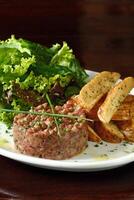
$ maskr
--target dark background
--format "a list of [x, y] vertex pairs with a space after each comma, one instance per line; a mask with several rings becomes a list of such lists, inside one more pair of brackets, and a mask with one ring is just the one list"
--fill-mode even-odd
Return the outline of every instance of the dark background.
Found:
[[131, 75], [134, 71], [134, 5], [133, 0], [61, 0], [22, 0], [24, 1], [16, 0], [0, 0], [0, 39], [7, 39], [11, 34], [15, 34], [18, 37], [23, 37], [49, 46], [53, 43], [65, 41], [72, 47], [76, 55], [80, 60], [83, 67], [97, 71], [106, 70], [122, 71], [124, 76]]

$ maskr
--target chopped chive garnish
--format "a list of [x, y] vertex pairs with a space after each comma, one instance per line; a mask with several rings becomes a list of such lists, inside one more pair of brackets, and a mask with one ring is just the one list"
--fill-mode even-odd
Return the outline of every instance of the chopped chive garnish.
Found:
[[94, 147], [99, 147], [99, 145], [97, 144], [95, 144]]
[[[53, 114], [55, 114], [54, 109], [48, 94], [46, 94], [46, 98], [50, 107]], [[59, 128], [58, 122], [56, 117], [54, 117], [55, 124], [57, 129], [57, 133], [60, 137], [61, 136]]]
[[37, 115], [41, 115], [53, 117], [62, 118], [63, 117], [73, 119], [79, 119], [89, 121], [91, 122], [92, 120], [82, 117], [81, 117], [77, 115], [64, 114], [54, 113], [44, 112], [40, 112], [28, 111], [20, 110], [6, 109], [0, 109], [0, 112], [9, 112], [19, 114], [26, 114]]

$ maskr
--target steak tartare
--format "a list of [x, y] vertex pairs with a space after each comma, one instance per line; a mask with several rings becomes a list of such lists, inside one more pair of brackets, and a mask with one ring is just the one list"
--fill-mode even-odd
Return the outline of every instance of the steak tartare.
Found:
[[[26, 114], [19, 114], [15, 116], [13, 126], [13, 135], [16, 148], [21, 153], [33, 156], [44, 158], [57, 160], [66, 159], [70, 158], [80, 153], [87, 147], [88, 135], [88, 122], [83, 119], [78, 118], [56, 117], [56, 120], [58, 124], [58, 130], [55, 122], [55, 118], [51, 116], [40, 115]], [[72, 100], [68, 100], [63, 106], [54, 106], [54, 113], [60, 114], [71, 115], [76, 115], [80, 117], [85, 117], [85, 111], [78, 105]], [[52, 113], [51, 109], [46, 102], [43, 104], [38, 106], [33, 110], [36, 112], [45, 112]]]

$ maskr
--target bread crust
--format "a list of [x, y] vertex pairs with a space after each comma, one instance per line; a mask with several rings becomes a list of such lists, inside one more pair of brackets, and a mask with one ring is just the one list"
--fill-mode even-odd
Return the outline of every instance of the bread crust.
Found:
[[128, 94], [132, 89], [134, 86], [134, 78], [132, 77], [128, 77], [124, 79], [124, 80], [120, 82], [116, 85], [109, 91], [107, 96], [104, 102], [100, 107], [98, 111], [98, 116], [100, 120], [101, 121], [105, 123], [109, 123], [113, 116], [119, 108], [122, 103]]
[[134, 119], [130, 119], [132, 120], [118, 121], [115, 122], [118, 127], [124, 135], [126, 141], [133, 142], [134, 142]]
[[100, 121], [96, 121], [94, 124], [94, 129], [101, 139], [107, 142], [114, 143], [119, 143], [124, 140], [124, 136], [116, 125], [112, 122], [111, 122], [107, 124], [104, 123]]
[[91, 126], [88, 126], [88, 140], [94, 142], [98, 143], [102, 141], [100, 140], [102, 140], [99, 136], [94, 130]]

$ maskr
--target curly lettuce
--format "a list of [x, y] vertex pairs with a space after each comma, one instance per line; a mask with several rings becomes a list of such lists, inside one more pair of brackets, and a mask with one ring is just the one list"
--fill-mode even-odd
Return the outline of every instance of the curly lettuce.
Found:
[[[52, 93], [54, 87], [58, 86], [62, 92], [62, 95], [60, 94], [54, 98], [54, 102], [57, 102], [56, 99], [57, 98], [62, 101], [64, 97], [66, 99], [67, 93], [72, 95], [78, 93], [79, 89], [87, 82], [88, 75], [86, 73], [81, 67], [79, 61], [75, 57], [73, 53], [72, 49], [70, 49], [66, 42], [63, 42], [63, 45], [58, 44], [58, 43], [49, 48], [34, 42], [22, 39], [22, 38], [16, 40], [15, 36], [10, 36], [12, 37], [4, 41], [0, 41], [0, 101], [3, 108], [8, 108], [22, 110], [26, 110], [30, 109], [30, 107], [35, 105], [35, 101], [38, 100], [37, 103], [45, 102], [45, 93]], [[9, 124], [13, 122], [12, 121], [14, 116], [13, 114], [0, 113], [0, 120], [5, 122]], [[71, 87], [71, 92], [69, 91]], [[58, 94], [55, 92], [56, 96]]]

